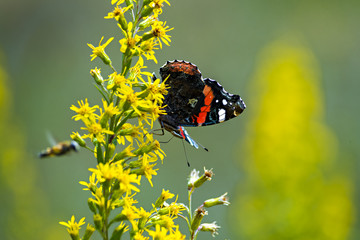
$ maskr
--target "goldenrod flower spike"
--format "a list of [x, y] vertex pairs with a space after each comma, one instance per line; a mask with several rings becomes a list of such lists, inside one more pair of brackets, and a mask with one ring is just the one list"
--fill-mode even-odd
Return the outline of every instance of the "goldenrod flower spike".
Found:
[[[188, 223], [190, 240], [194, 240], [200, 231], [210, 231], [213, 235], [217, 233], [219, 227], [215, 224], [202, 223], [202, 219], [207, 213], [205, 209], [216, 205], [229, 205], [226, 194], [219, 197], [205, 200], [193, 214], [191, 206], [191, 197], [194, 191], [212, 178], [213, 174], [211, 170], [205, 170], [203, 175], [199, 176], [199, 172], [194, 170], [189, 178], [188, 187], [188, 206], [183, 203], [178, 203], [178, 194], [173, 201], [175, 194], [163, 190], [159, 198], [152, 204], [152, 208], [147, 210], [137, 205], [136, 194], [142, 190], [140, 186], [143, 175], [150, 186], [154, 185], [153, 179], [158, 173], [159, 168], [158, 161], [164, 161], [165, 153], [161, 148], [159, 141], [155, 140], [151, 130], [154, 123], [160, 115], [166, 114], [163, 102], [168, 90], [168, 85], [148, 72], [144, 59], [158, 62], [155, 56], [156, 50], [162, 49], [162, 43], [169, 45], [171, 41], [168, 32], [173, 29], [166, 25], [166, 21], [160, 21], [159, 16], [163, 11], [164, 5], [170, 5], [169, 0], [144, 0], [139, 2], [134, 0], [110, 0], [114, 10], [106, 15], [105, 19], [114, 19], [119, 28], [117, 28], [122, 37], [117, 39], [121, 45], [120, 50], [120, 72], [116, 71], [109, 56], [105, 53], [105, 49], [115, 37], [109, 38], [104, 44], [102, 36], [98, 46], [88, 45], [92, 50], [91, 62], [98, 56], [107, 67], [103, 72], [109, 72], [105, 78], [101, 74], [100, 68], [94, 67], [90, 72], [96, 88], [101, 95], [100, 101], [102, 105], [90, 106], [87, 99], [78, 101], [78, 106], [73, 105], [69, 108], [75, 112], [73, 119], [77, 121], [81, 120], [84, 126], [80, 128], [84, 133], [73, 132], [70, 137], [82, 147], [91, 151], [95, 159], [96, 166], [89, 169], [91, 174], [88, 180], [79, 182], [85, 191], [89, 191], [90, 195], [87, 204], [93, 216], [93, 225], [87, 225], [84, 235], [80, 238], [79, 231], [80, 227], [85, 223], [83, 218], [77, 223], [74, 216], [67, 222], [59, 222], [66, 227], [73, 240], [87, 240], [91, 238], [93, 232], [97, 231], [100, 237], [105, 240], [114, 239], [155, 240], [185, 240], [186, 236], [181, 233], [176, 221], [179, 217]], [[187, 211], [188, 216], [184, 216], [183, 211]], [[137, 119], [130, 123], [129, 119]], [[86, 143], [87, 137], [91, 140]]]

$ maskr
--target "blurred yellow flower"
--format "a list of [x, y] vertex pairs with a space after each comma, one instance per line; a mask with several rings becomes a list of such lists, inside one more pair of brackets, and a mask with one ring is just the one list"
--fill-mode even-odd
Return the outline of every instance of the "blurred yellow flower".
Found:
[[262, 54], [258, 70], [250, 92], [253, 97], [253, 113], [246, 128], [245, 142], [242, 146], [240, 161], [245, 169], [248, 178], [242, 180], [241, 187], [237, 202], [238, 210], [235, 217], [235, 228], [245, 239], [297, 239], [340, 240], [347, 239], [352, 221], [354, 211], [351, 194], [351, 185], [346, 174], [336, 166], [335, 158], [337, 149], [335, 136], [326, 125], [323, 116], [324, 110], [322, 94], [319, 84], [319, 78], [318, 67], [312, 53], [306, 48], [300, 45], [295, 45], [280, 41], [270, 45]]

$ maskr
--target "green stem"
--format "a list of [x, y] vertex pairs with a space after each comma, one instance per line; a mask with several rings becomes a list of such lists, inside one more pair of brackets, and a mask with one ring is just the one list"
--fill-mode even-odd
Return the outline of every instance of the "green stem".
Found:
[[188, 210], [189, 220], [189, 228], [191, 239], [192, 240], [194, 239], [194, 232], [191, 228], [191, 224], [193, 220], [192, 217], [192, 209], [191, 205], [192, 205], [191, 203], [192, 195], [194, 188], [191, 188], [189, 191], [188, 195], [188, 199], [189, 203], [188, 206], [189, 206]]
[[109, 63], [110, 68], [115, 72], [117, 72], [115, 68], [113, 67], [111, 63]]
[[103, 193], [105, 201], [104, 204], [103, 221], [103, 234], [104, 240], [108, 240], [109, 238], [108, 229], [109, 231], [108, 217], [110, 213], [110, 209], [107, 208], [109, 199], [109, 182], [107, 181], [106, 180], [103, 184]]

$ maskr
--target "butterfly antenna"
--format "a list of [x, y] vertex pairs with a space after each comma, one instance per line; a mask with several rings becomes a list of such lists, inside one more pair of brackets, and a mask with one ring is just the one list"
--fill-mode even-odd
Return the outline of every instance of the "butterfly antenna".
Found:
[[200, 145], [204, 150], [208, 152], [209, 150], [201, 144], [199, 142], [198, 145]]
[[190, 167], [190, 163], [189, 163], [187, 154], [184, 142], [184, 140], [182, 140], [182, 143], [185, 155], [188, 167]]

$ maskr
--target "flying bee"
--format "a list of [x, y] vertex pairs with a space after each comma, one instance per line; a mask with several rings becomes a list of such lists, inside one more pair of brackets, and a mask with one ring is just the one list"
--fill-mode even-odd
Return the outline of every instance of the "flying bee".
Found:
[[58, 156], [64, 155], [72, 151], [73, 151], [77, 152], [79, 149], [79, 145], [77, 142], [73, 141], [62, 141], [64, 142], [60, 142], [51, 147], [49, 147], [45, 150], [40, 153], [39, 156], [41, 158], [49, 157]]
[[76, 151], [78, 151], [80, 147], [78, 143], [75, 141], [67, 141], [57, 142], [49, 132], [46, 133], [46, 134], [49, 141], [52, 145], [52, 147], [49, 147], [45, 150], [40, 152], [39, 155], [40, 158], [51, 157], [55, 156], [59, 156], [67, 154], [72, 151], [78, 152]]

